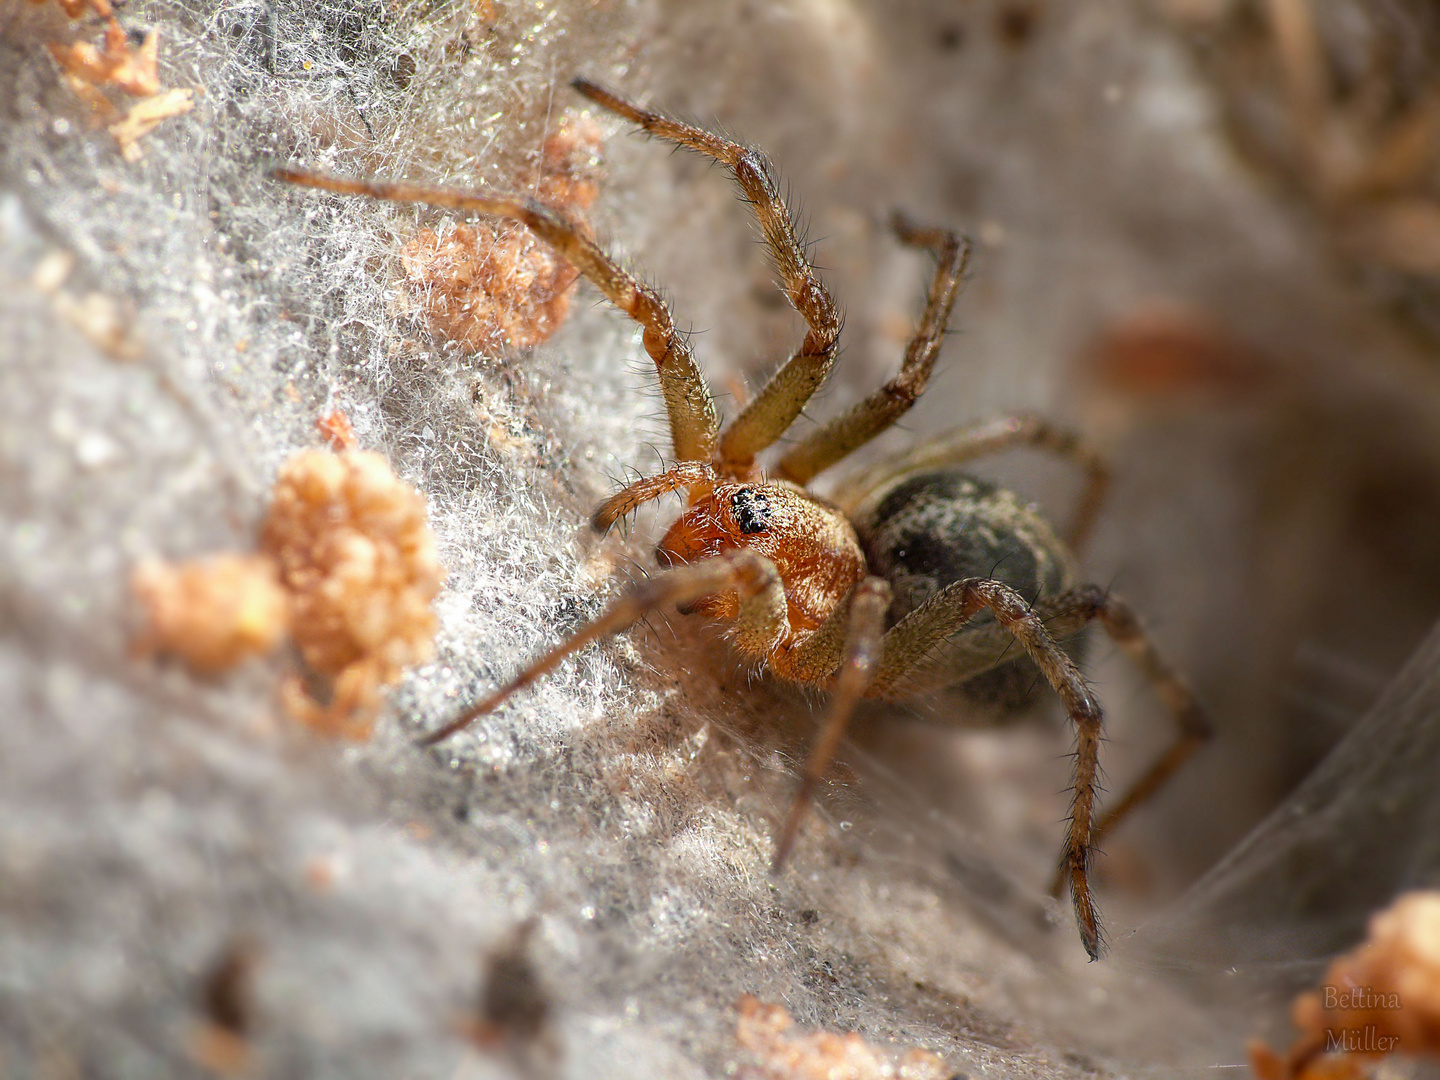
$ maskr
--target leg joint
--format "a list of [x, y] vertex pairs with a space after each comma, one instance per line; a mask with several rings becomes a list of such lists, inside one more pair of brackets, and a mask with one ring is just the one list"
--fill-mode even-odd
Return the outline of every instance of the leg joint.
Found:
[[773, 187], [768, 159], [761, 151], [751, 148], [745, 148], [738, 153], [732, 166], [736, 180], [753, 202], [768, 195]]

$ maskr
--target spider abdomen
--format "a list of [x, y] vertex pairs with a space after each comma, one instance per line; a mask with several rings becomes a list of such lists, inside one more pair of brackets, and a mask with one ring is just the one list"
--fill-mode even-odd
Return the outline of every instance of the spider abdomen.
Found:
[[1073, 583], [1072, 560], [1062, 541], [1034, 506], [1025, 504], [1011, 492], [956, 469], [935, 469], [903, 477], [873, 492], [852, 517], [871, 571], [889, 580], [894, 597], [889, 616], [892, 625], [951, 582], [974, 577], [1001, 580], [1030, 601], [1061, 592]]
[[[952, 583], [969, 578], [992, 578], [1009, 586], [1030, 603], [1061, 593], [1075, 585], [1073, 559], [1065, 545], [1036, 507], [1021, 500], [1014, 493], [955, 468], [937, 468], [903, 476], [871, 492], [852, 516], [870, 571], [888, 580], [894, 596], [886, 619], [892, 627]], [[948, 686], [962, 686], [966, 697], [1008, 710], [1024, 704], [1039, 675], [1029, 661], [1015, 655], [1010, 635], [997, 626], [992, 616], [982, 611], [955, 633], [912, 680], [916, 694]]]

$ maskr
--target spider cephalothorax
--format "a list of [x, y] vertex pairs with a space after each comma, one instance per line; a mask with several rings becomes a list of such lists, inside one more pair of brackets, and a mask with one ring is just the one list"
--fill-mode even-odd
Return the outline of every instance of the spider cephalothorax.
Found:
[[[691, 496], [691, 502], [657, 545], [657, 558], [664, 566], [677, 567], [744, 550], [769, 559], [784, 584], [786, 620], [774, 620], [776, 632], [785, 631], [770, 644], [771, 666], [784, 675], [783, 658], [798, 641], [818, 628], [855, 585], [866, 576], [866, 562], [853, 526], [837, 509], [820, 503], [797, 486], [785, 482], [741, 483], [722, 481]], [[740, 601], [734, 591], [700, 598], [690, 608], [718, 618], [735, 619]]]
[[[775, 867], [782, 864], [859, 698], [897, 699], [956, 685], [982, 696], [1027, 682], [1014, 676], [1017, 662], [1038, 670], [1060, 698], [1077, 733], [1072, 808], [1055, 891], [1069, 883], [1085, 949], [1098, 957], [1102, 939], [1087, 874], [1092, 850], [1102, 836], [1162, 783], [1210, 732], [1189, 686], [1160, 659], [1130, 608], [1101, 589], [1073, 584], [1073, 556], [1091, 523], [1107, 479], [1102, 461], [1082, 440], [1035, 417], [1006, 417], [943, 436], [848, 483], [831, 503], [807, 491], [808, 482], [896, 422], [927, 386], [968, 258], [968, 245], [948, 230], [918, 227], [897, 214], [891, 224], [902, 243], [931, 250], [937, 262], [923, 315], [897, 374], [865, 400], [792, 445], [768, 470], [756, 458], [783, 437], [834, 364], [841, 325], [839, 310], [808, 258], [762, 153], [655, 112], [577, 78], [573, 87], [593, 102], [660, 136], [729, 167], [762, 227], [786, 296], [808, 325], [801, 345], [723, 431], [703, 374], [659, 295], [626, 272], [579, 227], [551, 208], [525, 197], [326, 177], [286, 168], [275, 175], [294, 183], [340, 192], [475, 211], [520, 220], [643, 327], [643, 346], [656, 364], [677, 465], [624, 487], [597, 510], [592, 523], [603, 531], [632, 509], [670, 492], [685, 491], [687, 505], [657, 546], [661, 572], [621, 593], [601, 616], [534, 661], [511, 681], [423, 740], [429, 745], [452, 735], [584, 646], [667, 604], [729, 622], [733, 647], [785, 679], [829, 690], [831, 703], [788, 818], [776, 838]], [[1135, 661], [1179, 720], [1180, 737], [1098, 822], [1094, 821], [1102, 711], [1065, 647], [1095, 619]], [[1069, 458], [1088, 471], [1090, 483], [1065, 543], [1035, 511], [1004, 491], [963, 475], [959, 464], [1013, 446], [1033, 446]]]

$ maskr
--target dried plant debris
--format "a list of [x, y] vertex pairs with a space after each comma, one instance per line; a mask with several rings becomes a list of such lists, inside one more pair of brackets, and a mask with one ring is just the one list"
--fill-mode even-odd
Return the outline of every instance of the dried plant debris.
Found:
[[108, 0], [91, 0], [79, 3], [60, 0], [61, 5], [71, 19], [79, 18], [88, 7], [105, 22], [104, 33], [100, 46], [82, 40], [68, 45], [53, 43], [48, 47], [66, 75], [95, 87], [113, 87], [133, 96], [141, 97], [156, 94], [161, 89], [158, 77], [158, 35], [152, 30], [145, 35], [137, 49], [115, 16]]
[[[439, 231], [420, 229], [401, 250], [402, 266], [415, 303], [437, 335], [471, 351], [492, 350], [503, 343], [521, 349], [547, 340], [565, 320], [578, 271], [519, 224], [487, 221], [453, 226]], [[546, 141], [537, 176], [517, 177], [517, 190], [533, 189], [538, 199], [563, 212], [589, 235], [587, 215], [597, 196], [601, 134], [593, 120], [583, 117], [565, 117]]]
[[291, 596], [292, 635], [309, 669], [332, 680], [330, 701], [316, 702], [295, 677], [288, 681], [284, 696], [291, 714], [326, 734], [365, 738], [384, 687], [397, 682], [406, 668], [430, 658], [437, 623], [429, 605], [439, 590], [443, 576], [423, 497], [395, 476], [384, 458], [372, 452], [314, 450], [297, 453], [282, 467], [262, 535], [262, 549], [278, 562], [283, 583]]
[[358, 449], [359, 444], [358, 439], [352, 422], [344, 411], [336, 409], [316, 421], [316, 429], [330, 448], [338, 451]]
[[[49, 48], [67, 84], [91, 110], [96, 120], [107, 125], [126, 160], [135, 161], [143, 155], [138, 141], [165, 119], [191, 111], [195, 90], [190, 88], [163, 89], [158, 74], [159, 37], [154, 29], [145, 33], [137, 46], [116, 17], [109, 0], [57, 0], [69, 18], [77, 19], [90, 10], [104, 22], [104, 31], [99, 45], [82, 40], [67, 44], [51, 42]], [[142, 99], [125, 105], [116, 94]], [[30, 0], [38, 4], [46, 0]]]
[[[112, 8], [109, 0], [53, 0], [70, 19], [79, 19], [88, 11], [92, 11], [103, 18], [112, 16]], [[50, 2], [50, 0], [29, 0], [33, 5], [38, 7]]]
[[259, 1020], [254, 985], [256, 969], [261, 958], [261, 951], [257, 943], [248, 936], [239, 936], [229, 943], [204, 974], [198, 990], [198, 1002], [201, 1019], [191, 1039], [189, 1049], [192, 1060], [210, 1071], [224, 1075], [234, 1075], [247, 1071], [251, 1060], [249, 1040]]
[[167, 563], [154, 559], [142, 562], [132, 573], [131, 588], [148, 614], [147, 627], [134, 644], [139, 655], [160, 653], [176, 656], [201, 674], [219, 673], [255, 656], [269, 654], [281, 644], [289, 628], [289, 596], [280, 583], [277, 564], [265, 555], [219, 554], [181, 563]]
[[537, 197], [549, 205], [560, 208], [573, 215], [582, 215], [589, 211], [598, 197], [603, 137], [600, 127], [593, 118], [583, 113], [564, 116], [546, 139], [542, 152]]
[[737, 1075], [748, 1080], [938, 1080], [956, 1080], [962, 1075], [928, 1050], [913, 1049], [898, 1056], [871, 1045], [856, 1033], [841, 1035], [828, 1032], [792, 1033], [794, 1021], [783, 1006], [763, 1003], [747, 993], [737, 1003], [736, 1041], [751, 1055], [751, 1063], [741, 1063]]
[[1434, 278], [1440, 278], [1440, 58], [1440, 13], [1423, 0], [1368, 5], [1361, 0], [1241, 0], [1226, 4], [1170, 3], [1166, 5], [1176, 19], [1194, 29], [1204, 64], [1226, 103], [1230, 127], [1242, 151], [1304, 195], [1328, 227], [1337, 249], [1360, 265], [1429, 283], [1422, 293], [1433, 298]]
[[552, 1001], [531, 958], [532, 941], [540, 920], [533, 916], [520, 924], [498, 948], [483, 957], [484, 978], [475, 1014], [459, 1023], [460, 1033], [484, 1052], [507, 1055], [523, 1075], [529, 1077], [547, 1077], [555, 1074], [561, 1058], [561, 1045], [552, 1021]]
[[1416, 892], [1404, 895], [1389, 908], [1371, 918], [1368, 938], [1359, 948], [1334, 960], [1319, 988], [1301, 995], [1292, 1005], [1292, 1020], [1300, 1034], [1284, 1057], [1258, 1041], [1250, 1046], [1252, 1069], [1259, 1080], [1321, 1080], [1364, 1076], [1377, 1061], [1391, 1055], [1440, 1058], [1440, 892]]
[[109, 125], [109, 130], [119, 143], [122, 155], [128, 161], [137, 161], [142, 154], [138, 141], [155, 128], [164, 120], [190, 111], [193, 106], [192, 99], [196, 91], [189, 88], [177, 88], [164, 91], [153, 97], [134, 103], [121, 119]]
[[349, 738], [367, 737], [385, 687], [397, 682], [406, 668], [430, 658], [437, 623], [429, 605], [444, 580], [423, 497], [396, 477], [381, 455], [360, 451], [305, 450], [291, 457], [281, 469], [262, 534], [261, 555], [222, 555], [176, 565], [148, 561], [136, 570], [132, 584], [150, 623], [137, 644], [141, 652], [176, 654], [200, 672], [214, 673], [276, 648], [288, 630], [315, 680], [291, 676], [281, 689], [288, 713], [318, 731]]

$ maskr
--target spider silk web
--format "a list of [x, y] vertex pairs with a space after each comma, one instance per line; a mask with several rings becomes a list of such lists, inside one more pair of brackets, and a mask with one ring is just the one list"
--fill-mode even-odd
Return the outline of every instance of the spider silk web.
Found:
[[[1258, 989], [1288, 991], [1315, 982], [1329, 958], [1361, 941], [1368, 917], [1402, 892], [1440, 883], [1440, 793], [1434, 781], [1440, 770], [1440, 628], [1432, 630], [1373, 706], [1297, 789], [1218, 864], [1187, 891], [1162, 922], [1143, 934], [1160, 957], [1239, 975]], [[1204, 961], [1194, 950], [1203, 941]]]

